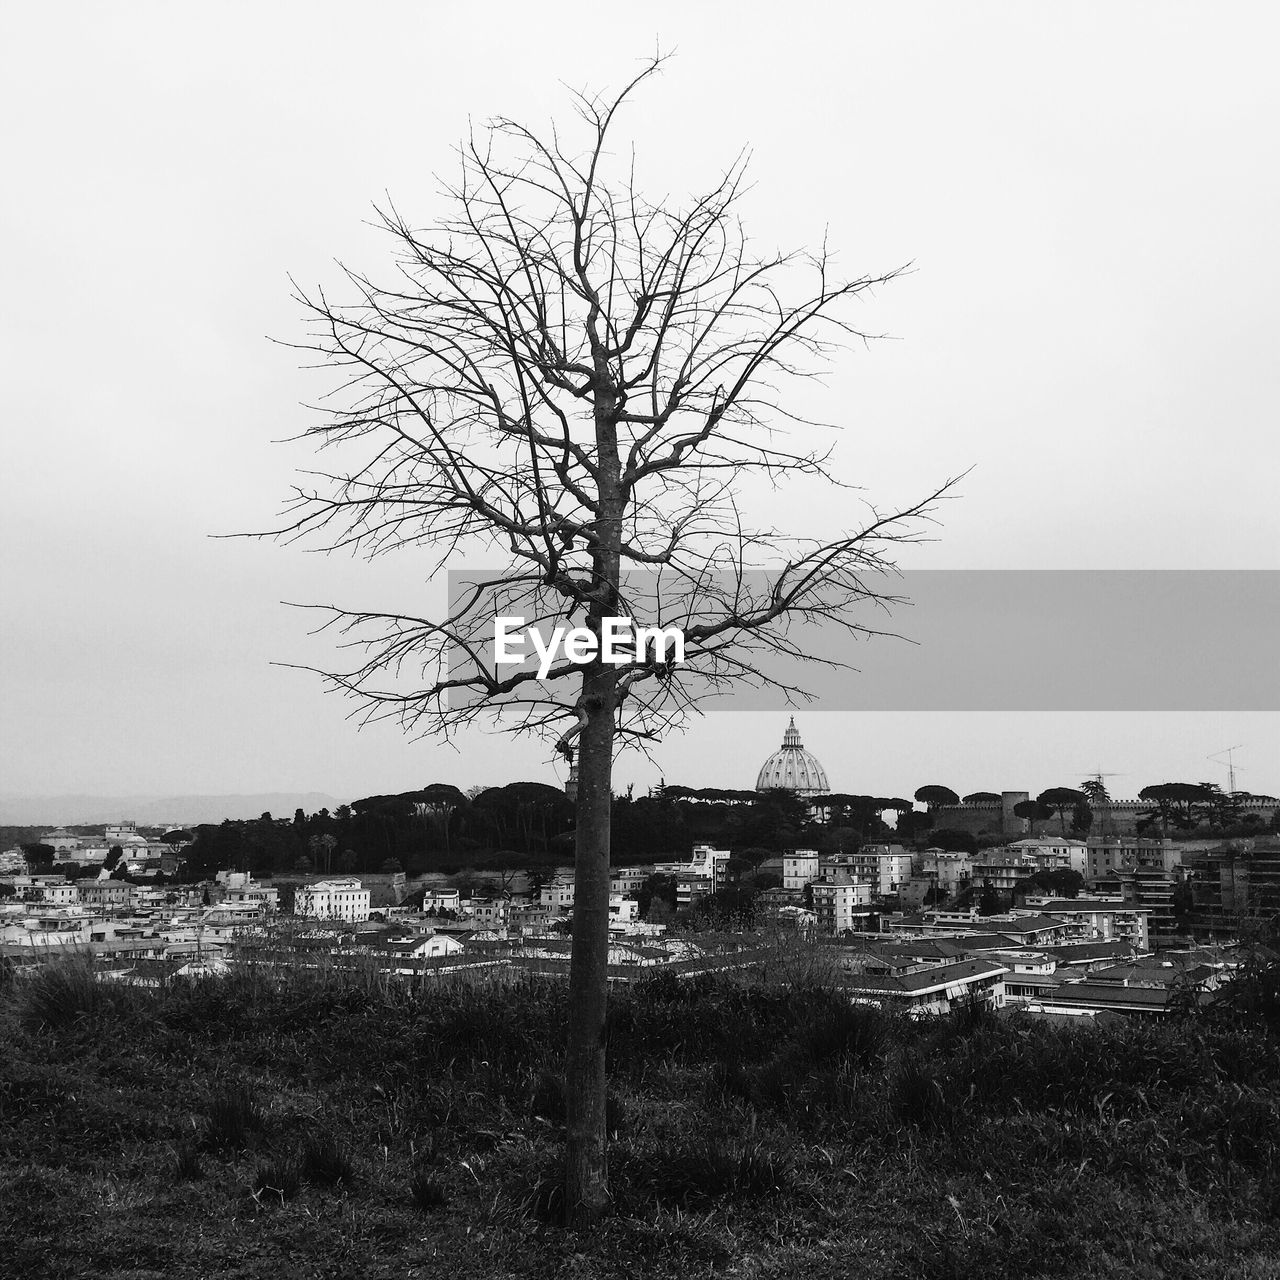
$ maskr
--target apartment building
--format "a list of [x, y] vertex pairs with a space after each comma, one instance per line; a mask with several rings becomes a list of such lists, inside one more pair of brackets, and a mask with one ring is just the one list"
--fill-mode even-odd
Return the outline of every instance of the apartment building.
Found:
[[370, 891], [362, 887], [359, 878], [351, 877], [320, 881], [299, 887], [295, 892], [295, 914], [320, 919], [360, 922], [368, 919], [370, 912]]
[[820, 872], [820, 858], [816, 850], [798, 850], [783, 857], [783, 888], [791, 890], [803, 889], [806, 885], [818, 879]]
[[827, 932], [841, 933], [860, 927], [865, 921], [871, 898], [871, 884], [860, 880], [838, 880], [818, 879], [810, 885], [814, 912], [819, 928]]

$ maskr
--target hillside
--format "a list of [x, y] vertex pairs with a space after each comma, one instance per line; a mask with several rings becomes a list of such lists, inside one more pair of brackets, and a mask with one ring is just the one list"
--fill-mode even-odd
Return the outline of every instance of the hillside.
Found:
[[335, 809], [343, 802], [315, 791], [278, 793], [156, 796], [150, 795], [103, 796], [74, 794], [38, 797], [0, 796], [0, 824], [18, 826], [40, 826], [46, 829], [64, 825], [74, 826], [128, 820], [144, 825], [219, 823], [227, 819], [247, 820], [268, 812], [290, 818], [299, 806], [310, 813], [324, 808]]
[[154, 991], [106, 986], [73, 969], [12, 981], [0, 993], [0, 1026], [8, 1047], [0, 1069], [0, 1247], [5, 1276], [147, 1280], [172, 1277], [675, 1277], [698, 1275], [902, 1278], [1131, 1277], [1153, 1280], [1275, 1277], [1280, 1256], [1280, 1055], [1271, 1033], [1224, 1018], [1063, 1030], [975, 1010], [945, 1022], [915, 1024], [845, 1004], [814, 985], [784, 989], [653, 979], [617, 995], [610, 1020], [616, 1212], [591, 1236], [569, 1235], [547, 1221], [554, 1214], [561, 1101], [552, 1076], [562, 1038], [565, 992], [556, 986], [389, 988], [370, 978], [298, 975], [275, 987], [254, 972]]

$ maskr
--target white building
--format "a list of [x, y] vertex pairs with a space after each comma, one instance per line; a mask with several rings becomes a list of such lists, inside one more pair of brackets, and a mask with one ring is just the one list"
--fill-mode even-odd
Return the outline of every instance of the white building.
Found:
[[695, 845], [689, 862], [657, 863], [654, 867], [654, 873], [677, 877], [685, 876], [709, 881], [711, 889], [722, 888], [727, 879], [727, 864], [731, 855], [729, 850], [719, 850], [707, 845]]
[[638, 920], [639, 903], [636, 899], [615, 894], [611, 894], [609, 904], [609, 925], [610, 929], [627, 928]]
[[264, 914], [278, 910], [278, 888], [253, 881], [251, 873], [227, 871], [217, 872], [215, 879], [223, 888], [223, 905], [237, 905], [250, 904]]
[[843, 882], [818, 880], [811, 884], [814, 911], [820, 928], [830, 932], [839, 933], [855, 929], [861, 922], [859, 909], [869, 908], [871, 897], [871, 885], [865, 881], [848, 880]]
[[108, 848], [115, 845], [120, 845], [127, 854], [130, 846], [145, 846], [148, 842], [146, 838], [138, 833], [136, 823], [123, 821], [118, 823], [107, 825], [105, 829], [104, 841]]
[[1088, 874], [1088, 846], [1084, 841], [1062, 837], [1041, 836], [1029, 837], [1016, 841], [1005, 847], [1004, 852], [1033, 857], [1039, 870], [1049, 871], [1067, 869], [1073, 870], [1084, 876]]
[[370, 890], [362, 888], [359, 878], [350, 877], [321, 881], [299, 887], [295, 893], [295, 915], [355, 922], [368, 920], [370, 912]]
[[459, 914], [461, 907], [461, 895], [459, 890], [438, 888], [424, 890], [423, 907], [423, 912], [427, 914], [435, 914], [446, 910]]
[[813, 850], [797, 850], [783, 858], [783, 889], [800, 890], [817, 879], [820, 873], [819, 864], [819, 854]]

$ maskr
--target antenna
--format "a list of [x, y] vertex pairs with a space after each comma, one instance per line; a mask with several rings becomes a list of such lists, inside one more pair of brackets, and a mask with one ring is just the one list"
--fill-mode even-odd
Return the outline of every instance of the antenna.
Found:
[[1233, 794], [1236, 792], [1236, 768], [1234, 764], [1233, 754], [1235, 750], [1241, 750], [1244, 744], [1235, 744], [1235, 745], [1212, 754], [1205, 758], [1222, 763], [1222, 757], [1226, 755], [1226, 763], [1228, 768], [1229, 792]]

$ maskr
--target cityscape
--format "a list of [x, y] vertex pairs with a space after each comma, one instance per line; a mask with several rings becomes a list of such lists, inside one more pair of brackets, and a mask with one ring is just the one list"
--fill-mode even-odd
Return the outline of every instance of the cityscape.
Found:
[[1033, 6], [1001, 0], [830, 5], [440, 6], [413, 0], [210, 8], [74, 1], [5, 14], [5, 430], [0, 433], [0, 1280], [1277, 1280], [1280, 1256], [1280, 506], [1275, 502], [1280, 190], [1272, 170], [1280, 12], [1260, 3]]
[[[754, 836], [772, 845], [799, 830], [821, 847], [661, 847], [614, 864], [609, 883], [609, 981], [631, 982], [657, 973], [765, 972], [800, 942], [819, 950], [857, 1001], [914, 1015], [949, 1013], [976, 999], [1052, 1021], [1127, 1015], [1149, 1018], [1175, 1013], [1189, 990], [1204, 1001], [1253, 956], [1280, 908], [1280, 801], [1211, 784], [1155, 784], [1136, 800], [1111, 799], [1101, 778], [1033, 797], [1018, 790], [957, 795], [944, 786], [921, 786], [911, 802], [833, 792], [825, 766], [805, 748], [793, 716], [777, 748], [760, 766], [754, 790], [735, 793], [663, 786], [643, 804], [694, 828], [764, 817]], [[567, 976], [574, 898], [574, 865], [555, 860], [571, 826], [572, 776], [562, 797], [546, 784], [520, 784], [508, 817], [526, 825], [526, 847], [466, 860], [468, 810], [499, 815], [500, 788], [468, 797], [445, 785], [375, 801], [403, 820], [390, 856], [371, 875], [349, 874], [361, 862], [359, 826], [367, 801], [318, 814], [194, 829], [141, 830], [132, 822], [43, 832], [0, 855], [3, 956], [19, 972], [60, 953], [93, 957], [104, 978], [143, 986], [223, 972], [233, 962], [360, 964], [401, 979], [501, 972]], [[275, 839], [263, 845], [251, 830], [265, 823]]]

